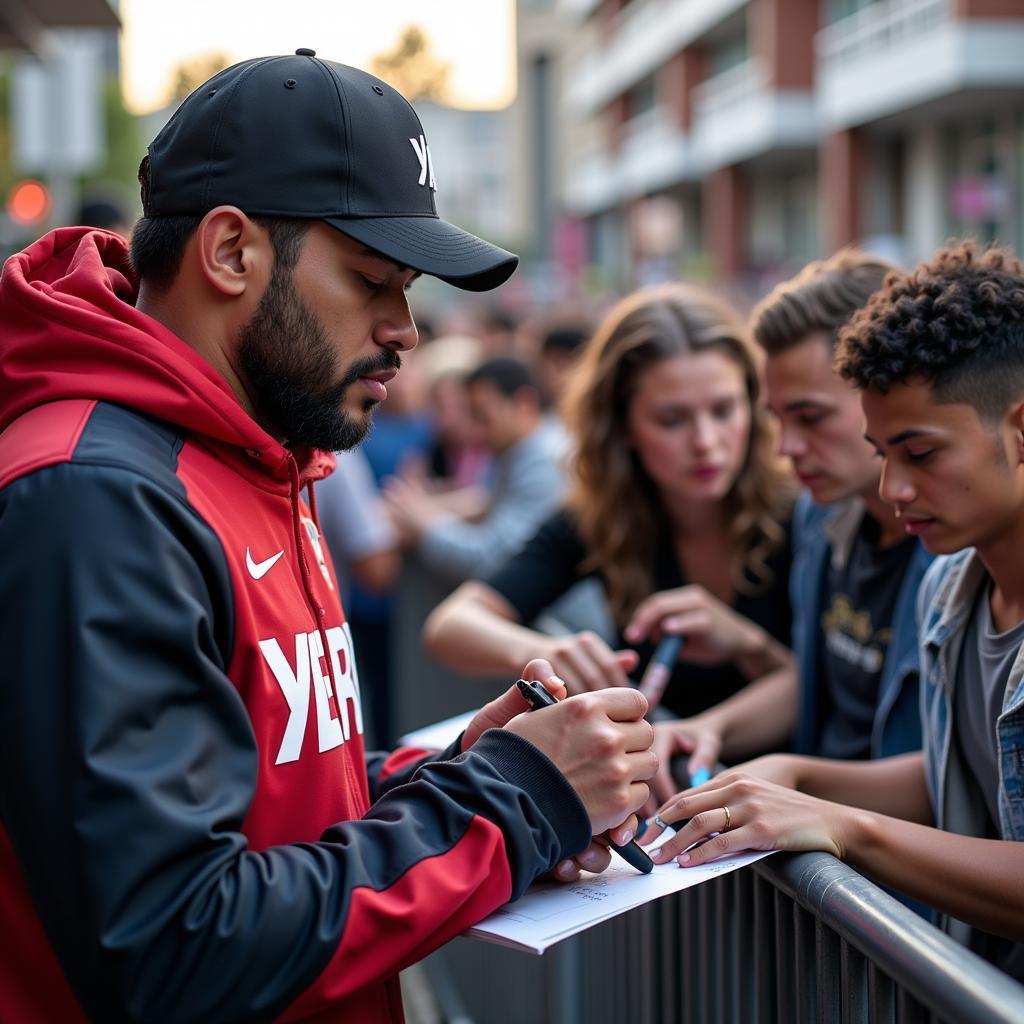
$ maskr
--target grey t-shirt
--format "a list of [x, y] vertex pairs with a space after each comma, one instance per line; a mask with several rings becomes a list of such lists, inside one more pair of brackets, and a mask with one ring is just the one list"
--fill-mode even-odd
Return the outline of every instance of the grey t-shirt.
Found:
[[[991, 585], [981, 588], [966, 631], [955, 681], [954, 700], [953, 744], [948, 771], [961, 773], [967, 791], [976, 794], [968, 807], [948, 807], [947, 830], [981, 838], [1001, 838], [998, 804], [999, 781], [996, 724], [1001, 713], [1010, 672], [1024, 639], [1024, 622], [1003, 633], [998, 633], [992, 621], [990, 603], [991, 589]], [[962, 922], [946, 919], [944, 927], [954, 937], [1017, 979], [1024, 980], [1024, 945], [968, 926]]]
[[955, 687], [955, 720], [956, 738], [966, 766], [973, 775], [988, 812], [989, 824], [988, 838], [1000, 838], [998, 802], [999, 774], [997, 759], [996, 723], [1003, 707], [1006, 688], [1013, 664], [1024, 640], [1024, 621], [1003, 633], [998, 633], [992, 620], [989, 587], [983, 587], [978, 596], [965, 637]]

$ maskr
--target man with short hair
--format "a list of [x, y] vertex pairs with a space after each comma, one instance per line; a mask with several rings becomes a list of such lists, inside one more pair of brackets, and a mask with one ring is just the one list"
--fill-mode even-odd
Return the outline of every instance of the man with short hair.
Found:
[[550, 329], [543, 334], [535, 360], [536, 372], [544, 406], [556, 411], [591, 332], [582, 325], [564, 324]]
[[683, 856], [690, 865], [742, 849], [827, 850], [879, 881], [939, 909], [944, 929], [1018, 978], [1024, 978], [1024, 808], [1024, 365], [1024, 264], [1003, 249], [984, 251], [969, 241], [945, 248], [911, 273], [894, 273], [843, 333], [837, 364], [842, 376], [861, 391], [867, 436], [882, 458], [880, 495], [893, 507], [906, 532], [939, 556], [925, 575], [918, 597], [923, 751], [863, 764], [785, 755], [762, 758], [673, 800], [658, 812], [666, 823], [692, 818], [654, 859], [675, 858], [705, 830], [728, 826], [723, 835]]
[[669, 756], [689, 753], [689, 770], [712, 769], [720, 756], [730, 762], [791, 744], [796, 752], [834, 758], [866, 759], [920, 749], [917, 634], [914, 612], [917, 588], [931, 559], [915, 537], [907, 537], [900, 522], [878, 493], [880, 466], [872, 446], [862, 437], [863, 414], [857, 392], [831, 368], [838, 332], [880, 286], [893, 266], [856, 250], [843, 250], [827, 260], [809, 264], [796, 277], [780, 285], [755, 308], [752, 318], [753, 335], [765, 353], [766, 398], [780, 425], [780, 452], [790, 458], [805, 490], [794, 509], [791, 593], [796, 674], [789, 668], [757, 682], [693, 720], [657, 726], [662, 766], [655, 788], [664, 799], [675, 789], [668, 775]]
[[534, 363], [543, 409], [542, 428], [552, 448], [564, 463], [570, 458], [572, 444], [561, 413], [561, 401], [590, 334], [584, 327], [567, 324], [547, 331], [542, 338]]
[[[155, 140], [141, 169], [144, 213], [129, 250], [111, 233], [58, 229], [7, 262], [0, 285], [0, 643], [4, 658], [0, 703], [0, 1016], [10, 1021], [401, 1020], [397, 972], [522, 892], [537, 875], [556, 867], [561, 878], [608, 864], [608, 850], [589, 841], [611, 827], [616, 841], [627, 841], [655, 766], [641, 695], [622, 691], [573, 697], [533, 716], [515, 687], [485, 707], [448, 751], [366, 755], [352, 646], [329, 557], [321, 544], [312, 487], [334, 466], [330, 451], [359, 443], [416, 333], [405, 292], [421, 272], [474, 291], [496, 287], [512, 273], [517, 259], [437, 217], [431, 153], [412, 107], [384, 82], [303, 51], [245, 62], [221, 72], [187, 98]], [[524, 670], [564, 697], [549, 665], [537, 661]]]
[[384, 496], [393, 520], [406, 546], [415, 551], [432, 572], [449, 584], [489, 574], [523, 544], [561, 499], [565, 483], [560, 457], [542, 426], [542, 411], [538, 387], [529, 366], [514, 357], [497, 357], [482, 364], [469, 374], [465, 383], [469, 408], [479, 438], [492, 455], [492, 484], [483, 510], [473, 522], [450, 512], [448, 495], [435, 496], [414, 479], [394, 478], [384, 486]]

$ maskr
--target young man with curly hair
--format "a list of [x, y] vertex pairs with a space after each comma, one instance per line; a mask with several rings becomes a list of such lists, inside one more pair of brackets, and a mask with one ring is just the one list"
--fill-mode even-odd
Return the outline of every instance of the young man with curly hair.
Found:
[[[827, 850], [884, 884], [937, 907], [946, 930], [1020, 979], [1024, 972], [1024, 757], [1024, 414], [1024, 264], [1003, 249], [983, 250], [968, 242], [948, 247], [911, 273], [893, 275], [843, 333], [837, 359], [838, 371], [862, 393], [867, 436], [882, 458], [881, 496], [894, 507], [908, 534], [939, 556], [924, 578], [918, 597], [924, 751], [862, 764], [784, 755], [760, 759], [669, 801], [658, 813], [668, 823], [691, 818], [656, 859], [696, 864], [742, 849]], [[682, 850], [713, 830], [722, 834], [687, 855]]]

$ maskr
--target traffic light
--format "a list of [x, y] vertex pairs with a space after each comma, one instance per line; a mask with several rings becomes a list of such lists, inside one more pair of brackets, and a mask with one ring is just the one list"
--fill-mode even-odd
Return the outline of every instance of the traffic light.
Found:
[[52, 196], [46, 185], [35, 179], [26, 179], [16, 183], [7, 195], [6, 209], [9, 217], [15, 224], [25, 227], [37, 225], [46, 220], [52, 208]]

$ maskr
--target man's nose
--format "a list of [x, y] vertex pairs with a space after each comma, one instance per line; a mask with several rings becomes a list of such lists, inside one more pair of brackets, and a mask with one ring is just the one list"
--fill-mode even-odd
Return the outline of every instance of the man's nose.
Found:
[[883, 501], [892, 506], [904, 506], [910, 504], [916, 497], [915, 489], [907, 477], [899, 471], [891, 460], [885, 458], [879, 482], [879, 495]]
[[415, 347], [418, 342], [418, 333], [404, 290], [400, 295], [396, 295], [394, 304], [375, 326], [373, 334], [374, 341], [379, 345], [398, 351], [408, 351]]
[[779, 428], [778, 450], [781, 455], [795, 459], [806, 454], [807, 446], [799, 430], [782, 422]]

